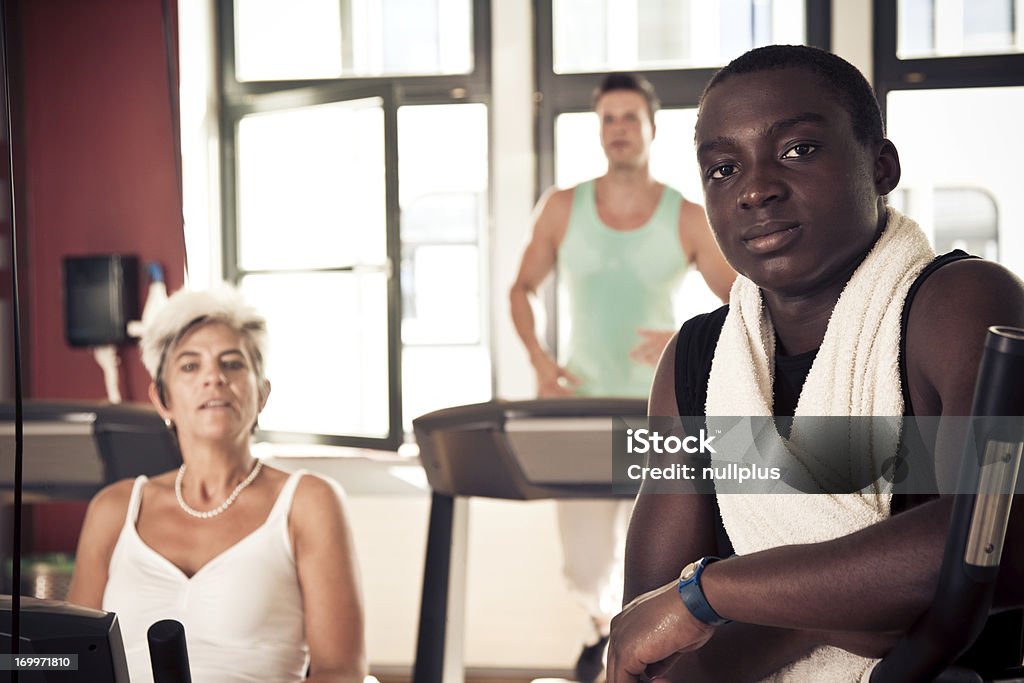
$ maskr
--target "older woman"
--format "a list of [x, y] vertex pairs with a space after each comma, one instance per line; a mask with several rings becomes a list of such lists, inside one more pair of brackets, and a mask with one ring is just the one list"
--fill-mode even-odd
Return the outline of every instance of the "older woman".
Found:
[[301, 472], [289, 474], [264, 465], [250, 453], [250, 436], [271, 389], [264, 375], [266, 320], [244, 303], [236, 291], [227, 287], [207, 292], [181, 291], [174, 295], [146, 329], [141, 343], [143, 361], [152, 377], [150, 399], [178, 440], [184, 463], [181, 468], [155, 477], [121, 481], [101, 491], [90, 504], [80, 539], [69, 601], [117, 613], [133, 681], [152, 681], [146, 636], [150, 624], [169, 617], [185, 625], [193, 682], [202, 683], [303, 681], [308, 666], [310, 683], [362, 681], [365, 669], [362, 605], [342, 492], [333, 482]]

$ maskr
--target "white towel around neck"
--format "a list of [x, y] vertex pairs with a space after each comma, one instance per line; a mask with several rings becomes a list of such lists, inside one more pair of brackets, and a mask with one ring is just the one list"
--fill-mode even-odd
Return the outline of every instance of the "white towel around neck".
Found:
[[[890, 208], [884, 232], [846, 285], [834, 309], [823, 340], [800, 394], [789, 441], [773, 432], [794, 468], [809, 456], [803, 442], [812, 440], [815, 421], [800, 418], [815, 416], [874, 416], [903, 417], [904, 405], [899, 366], [902, 309], [910, 286], [935, 255], [922, 230], [913, 220]], [[743, 555], [786, 544], [822, 542], [846, 535], [889, 517], [890, 491], [876, 487], [856, 494], [767, 493], [746, 495], [719, 493], [717, 497], [725, 527], [737, 554]], [[713, 416], [772, 416], [775, 334], [759, 288], [747, 278], [739, 276], [730, 293], [730, 307], [715, 351], [709, 380], [706, 407], [710, 430]], [[856, 681], [869, 671], [874, 660], [858, 657], [837, 648], [821, 648], [777, 673], [770, 681]], [[899, 443], [901, 420], [889, 420], [890, 429], [876, 429], [860, 436], [868, 441], [874, 466], [895, 453]]]

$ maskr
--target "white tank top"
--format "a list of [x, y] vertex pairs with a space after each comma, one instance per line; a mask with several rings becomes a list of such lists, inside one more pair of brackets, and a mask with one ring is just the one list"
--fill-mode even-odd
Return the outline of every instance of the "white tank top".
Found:
[[124, 525], [112, 554], [102, 608], [117, 615], [133, 683], [153, 683], [146, 631], [161, 619], [176, 619], [184, 625], [193, 683], [249, 683], [302, 681], [308, 662], [308, 647], [304, 636], [303, 605], [288, 529], [288, 513], [302, 470], [290, 475], [263, 525], [215, 557], [188, 579], [178, 567], [144, 543], [135, 529], [146, 476], [135, 479]]

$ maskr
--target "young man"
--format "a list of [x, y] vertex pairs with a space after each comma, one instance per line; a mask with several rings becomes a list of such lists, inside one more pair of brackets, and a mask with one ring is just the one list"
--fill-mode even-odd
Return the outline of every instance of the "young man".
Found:
[[[659, 103], [651, 85], [639, 76], [612, 73], [594, 93], [594, 108], [600, 119], [601, 143], [609, 164], [606, 174], [567, 190], [550, 189], [539, 201], [532, 235], [510, 294], [511, 315], [535, 370], [539, 397], [584, 396], [648, 396], [655, 366], [675, 326], [672, 298], [689, 263], [699, 270], [713, 291], [724, 301], [735, 275], [724, 259], [708, 227], [703, 208], [651, 176], [648, 157], [655, 134], [654, 114]], [[620, 562], [628, 505], [612, 501], [572, 501], [558, 505], [566, 575], [594, 621], [598, 637], [597, 646], [584, 650], [577, 673], [582, 680], [591, 680], [601, 671], [601, 656], [611, 616], [618, 610], [619, 598], [613, 576]], [[563, 367], [544, 349], [537, 336], [530, 298], [556, 266], [568, 296], [568, 322], [572, 330]]]
[[[710, 223], [728, 261], [740, 272], [728, 307], [685, 323], [662, 357], [651, 394], [651, 415], [896, 415], [969, 416], [973, 389], [988, 325], [1024, 326], [1024, 290], [1020, 280], [998, 265], [978, 259], [935, 258], [917, 225], [886, 206], [885, 197], [900, 181], [900, 162], [894, 145], [884, 138], [878, 103], [863, 76], [839, 57], [807, 47], [773, 46], [750, 51], [720, 71], [706, 87], [695, 137]], [[675, 680], [859, 680], [929, 606], [937, 581], [952, 504], [947, 496], [916, 505], [908, 497], [886, 496], [654, 494], [641, 490], [631, 523], [627, 545], [626, 609], [613, 621], [607, 680], [619, 683], [658, 673]], [[1024, 510], [1013, 509], [996, 596], [998, 606], [1024, 605]], [[717, 552], [714, 522], [717, 506], [737, 554], [722, 561], [706, 560], [680, 583], [681, 569]], [[940, 431], [933, 446], [938, 453], [959, 453], [964, 442]]]

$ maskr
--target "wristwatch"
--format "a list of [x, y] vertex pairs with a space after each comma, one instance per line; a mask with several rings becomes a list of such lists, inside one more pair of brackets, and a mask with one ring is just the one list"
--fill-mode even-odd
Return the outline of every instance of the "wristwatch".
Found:
[[707, 566], [721, 559], [717, 557], [708, 556], [687, 565], [681, 572], [678, 583], [678, 591], [683, 602], [695, 618], [703, 623], [713, 626], [725, 625], [731, 621], [723, 618], [715, 612], [706, 599], [700, 581], [701, 575]]

